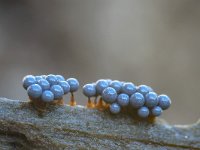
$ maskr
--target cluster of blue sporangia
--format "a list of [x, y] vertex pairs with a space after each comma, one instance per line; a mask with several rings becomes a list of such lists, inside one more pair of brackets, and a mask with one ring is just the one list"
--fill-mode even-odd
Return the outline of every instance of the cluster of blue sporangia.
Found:
[[163, 95], [158, 95], [154, 92], [152, 88], [146, 85], [142, 85], [136, 86], [131, 82], [124, 82], [116, 80], [104, 79], [100, 79], [95, 83], [87, 84], [83, 86], [83, 94], [89, 98], [92, 97], [97, 97], [98, 95], [102, 97], [103, 101], [108, 104], [110, 104], [109, 108], [111, 113], [116, 114], [120, 112], [122, 107], [126, 107], [128, 106], [132, 107], [133, 110], [137, 111], [137, 115], [142, 118], [145, 118], [151, 115], [152, 116], [160, 116], [162, 112], [170, 107], [171, 103], [171, 102], [170, 98], [166, 95], [162, 94]]
[[31, 100], [37, 99], [41, 100], [45, 102], [52, 102], [53, 100], [57, 100], [62, 99], [64, 95], [70, 92], [72, 93], [78, 90], [79, 86], [79, 84], [78, 80], [74, 78], [70, 78], [66, 80], [65, 79], [63, 76], [59, 75], [56, 75], [50, 74], [48, 75], [44, 75], [38, 76], [28, 75], [23, 78], [23, 86], [27, 91], [28, 96], [29, 96]]

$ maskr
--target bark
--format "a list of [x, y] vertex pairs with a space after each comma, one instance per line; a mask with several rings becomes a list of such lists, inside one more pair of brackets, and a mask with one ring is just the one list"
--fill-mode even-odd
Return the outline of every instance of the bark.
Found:
[[82, 106], [78, 106], [72, 107], [67, 105], [50, 107], [41, 117], [29, 102], [0, 98], [0, 149], [43, 149], [41, 150], [50, 149], [124, 149], [184, 149], [200, 149], [200, 121], [195, 124], [182, 126], [174, 125], [174, 126], [167, 124], [167, 122], [159, 118], [153, 123], [137, 121], [129, 116], [123, 114], [119, 115], [112, 115], [108, 112], [104, 112], [92, 109], [88, 109]]

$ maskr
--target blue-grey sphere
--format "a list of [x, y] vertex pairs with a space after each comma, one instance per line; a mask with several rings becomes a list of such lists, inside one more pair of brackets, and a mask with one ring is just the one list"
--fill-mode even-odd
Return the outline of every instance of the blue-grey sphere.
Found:
[[108, 83], [110, 85], [112, 81], [111, 79], [105, 79]]
[[145, 105], [150, 108], [157, 106], [159, 101], [158, 102], [158, 97], [156, 93], [154, 92], [148, 92], [150, 93], [146, 94], [145, 99]]
[[50, 102], [54, 100], [54, 94], [49, 90], [45, 90], [42, 94], [42, 100], [45, 102]]
[[57, 82], [58, 81], [65, 81], [65, 78], [61, 75], [56, 75]]
[[35, 78], [37, 82], [42, 79], [44, 78], [41, 76], [35, 76]]
[[151, 113], [153, 116], [157, 116], [156, 117], [161, 115], [163, 110], [162, 109], [161, 107], [157, 106], [156, 106], [152, 108]]
[[136, 92], [136, 86], [131, 82], [126, 82], [122, 84], [122, 92], [129, 95], [130, 96]]
[[121, 110], [121, 108], [119, 104], [115, 103], [114, 103], [110, 105], [110, 112], [113, 114], [118, 114]]
[[52, 85], [50, 89], [51, 91], [54, 95], [54, 99], [61, 99], [64, 94], [63, 88], [59, 85], [53, 85], [53, 87]]
[[109, 84], [107, 80], [101, 79], [97, 81], [96, 84], [96, 90], [97, 94], [102, 94], [103, 90], [109, 86]]
[[70, 92], [70, 84], [69, 86], [68, 82], [64, 81], [60, 81], [62, 80], [58, 81], [58, 85], [59, 85], [63, 88], [64, 94], [66, 94]]
[[85, 84], [83, 87], [83, 94], [87, 97], [91, 97], [96, 96], [96, 89], [95, 84]]
[[50, 83], [51, 87], [53, 85], [56, 85], [58, 83], [57, 80], [56, 76], [52, 74], [50, 74], [46, 76], [46, 80]]
[[36, 84], [33, 84], [29, 86], [27, 90], [28, 96], [31, 98], [36, 99], [41, 97], [42, 93], [42, 89], [40, 85]]
[[111, 82], [109, 86], [115, 89], [117, 93], [120, 93], [121, 92], [122, 84], [120, 81], [116, 80], [115, 80]]
[[46, 79], [47, 75], [42, 75], [40, 76], [44, 79]]
[[141, 85], [137, 87], [137, 92], [141, 93], [141, 94], [145, 95], [150, 92], [150, 90], [149, 86], [145, 85]]
[[77, 79], [73, 78], [70, 78], [66, 80], [70, 86], [70, 92], [76, 92], [78, 90], [79, 86], [79, 81]]
[[23, 85], [24, 89], [27, 89], [30, 85], [34, 84], [38, 83], [37, 82], [34, 76], [32, 75], [28, 75], [24, 77], [23, 80]]
[[38, 83], [41, 87], [43, 91], [45, 90], [49, 90], [50, 88], [50, 83], [45, 79], [40, 79], [38, 82]]
[[163, 94], [158, 96], [159, 106], [164, 110], [168, 109], [170, 107], [171, 103], [171, 99], [166, 95]]
[[146, 107], [145, 106], [141, 107], [140, 109], [138, 109], [137, 113], [139, 117], [144, 118], [148, 117], [149, 115], [149, 109]]
[[129, 104], [129, 95], [122, 93], [118, 95], [117, 99], [117, 103], [121, 106], [128, 106]]
[[145, 103], [145, 99], [143, 95], [144, 94], [142, 94], [138, 92], [134, 93], [132, 96], [131, 94], [130, 101], [130, 105], [135, 108], [141, 108]]
[[102, 93], [102, 99], [107, 103], [112, 103], [116, 101], [118, 95], [117, 94], [116, 90], [115, 89], [111, 87], [108, 87], [104, 89]]

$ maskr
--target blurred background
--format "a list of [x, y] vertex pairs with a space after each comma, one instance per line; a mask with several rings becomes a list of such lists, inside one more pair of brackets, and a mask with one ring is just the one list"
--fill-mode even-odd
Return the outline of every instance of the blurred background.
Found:
[[[186, 124], [196, 122], [200, 115], [200, 44], [200, 0], [170, 0], [166, 1], [156, 0], [53, 0], [0, 0], [0, 96], [14, 99], [27, 100], [27, 96], [22, 86], [21, 81], [24, 76], [28, 74], [38, 75], [51, 73], [64, 75], [66, 78], [70, 77], [74, 77], [79, 79], [81, 86], [85, 83], [95, 81], [100, 78], [108, 78], [120, 80], [131, 81], [138, 85], [145, 84], [152, 86], [159, 94], [164, 93], [170, 96], [173, 103], [170, 109], [164, 112], [162, 118], [166, 119], [170, 124]], [[85, 105], [87, 100], [82, 94], [81, 88], [76, 94], [76, 98], [79, 104]]]

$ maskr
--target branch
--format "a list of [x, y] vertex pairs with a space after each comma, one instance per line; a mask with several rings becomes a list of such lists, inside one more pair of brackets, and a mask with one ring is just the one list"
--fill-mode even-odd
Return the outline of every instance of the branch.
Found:
[[179, 126], [171, 126], [161, 119], [157, 119], [155, 123], [151, 123], [134, 121], [132, 118], [124, 115], [118, 115], [114, 116], [107, 112], [101, 112], [97, 110], [93, 110], [80, 106], [72, 107], [67, 105], [51, 108], [44, 113], [43, 117], [37, 115], [37, 113], [28, 102], [0, 98], [0, 149], [54, 149], [129, 149], [166, 149], [200, 149], [200, 122], [193, 125]]

